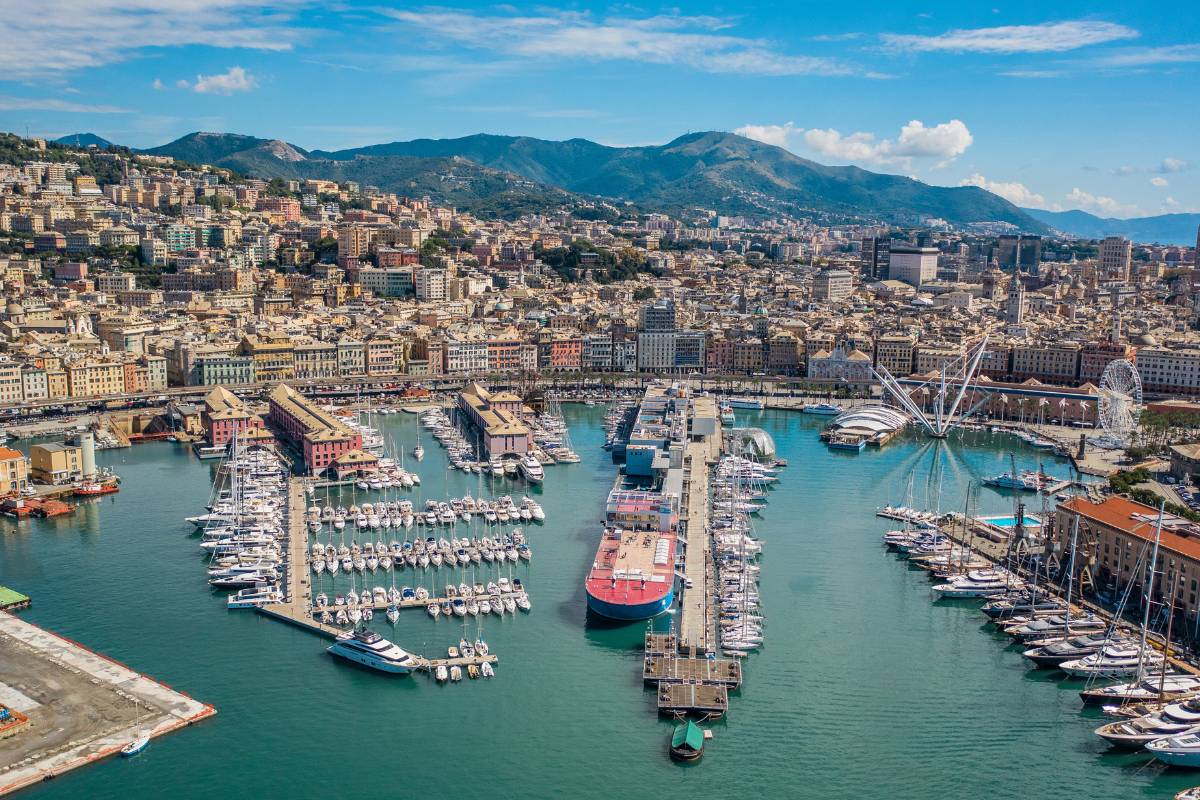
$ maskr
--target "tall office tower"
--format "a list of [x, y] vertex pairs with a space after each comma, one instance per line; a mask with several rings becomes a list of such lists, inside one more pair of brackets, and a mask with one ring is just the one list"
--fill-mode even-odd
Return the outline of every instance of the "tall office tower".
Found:
[[1106, 237], [1100, 244], [1098, 263], [1101, 280], [1115, 280], [1126, 282], [1130, 279], [1131, 253], [1131, 241], [1119, 236]]

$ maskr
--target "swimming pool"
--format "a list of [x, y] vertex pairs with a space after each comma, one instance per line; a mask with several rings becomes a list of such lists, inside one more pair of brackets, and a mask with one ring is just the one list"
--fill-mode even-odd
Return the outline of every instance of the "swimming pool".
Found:
[[[980, 517], [979, 520], [1001, 528], [1014, 528], [1016, 525], [1016, 517], [1011, 516], [998, 516]], [[1040, 527], [1042, 523], [1039, 519], [1026, 515], [1023, 523], [1025, 527]]]

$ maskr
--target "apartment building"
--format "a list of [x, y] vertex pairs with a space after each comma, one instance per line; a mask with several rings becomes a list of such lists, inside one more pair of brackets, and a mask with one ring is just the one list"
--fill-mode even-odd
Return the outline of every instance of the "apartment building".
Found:
[[195, 378], [194, 385], [213, 386], [235, 385], [256, 382], [255, 360], [249, 356], [229, 354], [198, 357], [195, 364]]
[[337, 344], [311, 340], [296, 343], [294, 350], [294, 373], [296, 379], [311, 379], [335, 377], [339, 375]]
[[24, 380], [22, 364], [14, 361], [2, 360], [0, 364], [0, 404], [20, 403], [25, 399], [24, 390]]
[[1090, 383], [1098, 385], [1107, 366], [1114, 360], [1123, 360], [1135, 361], [1137, 356], [1137, 350], [1128, 344], [1114, 343], [1107, 341], [1085, 343], [1081, 348], [1078, 379], [1080, 383]]
[[284, 335], [267, 334], [261, 335], [251, 334], [243, 337], [239, 346], [239, 354], [251, 357], [254, 363], [254, 371], [258, 381], [275, 381], [290, 380], [295, 377], [294, 343], [291, 338]]
[[1141, 377], [1143, 389], [1148, 392], [1194, 395], [1200, 394], [1200, 349], [1193, 348], [1170, 349], [1163, 347], [1142, 347], [1137, 352], [1137, 367]]
[[394, 374], [400, 371], [402, 363], [397, 357], [397, 349], [396, 342], [391, 338], [379, 336], [368, 339], [365, 343], [364, 349], [365, 355], [365, 374], [372, 376]]
[[28, 486], [30, 475], [30, 465], [23, 453], [14, 449], [0, 446], [0, 494], [18, 495]]
[[1024, 381], [1031, 378], [1046, 383], [1061, 385], [1073, 385], [1077, 379], [1081, 346], [1075, 342], [1017, 343], [1013, 345], [1012, 356], [1012, 376], [1015, 381]]
[[489, 367], [489, 353], [488, 342], [483, 339], [462, 340], [450, 337], [445, 344], [445, 372], [451, 374], [477, 374], [487, 371]]
[[339, 376], [358, 376], [366, 373], [365, 349], [362, 342], [348, 337], [342, 337], [336, 344], [336, 355], [338, 372]]
[[416, 271], [414, 284], [416, 299], [427, 302], [446, 300], [448, 296], [449, 281], [447, 270], [439, 268], [424, 268]]
[[125, 394], [126, 389], [124, 363], [119, 361], [103, 361], [91, 359], [66, 365], [67, 389], [69, 397], [77, 398]]
[[812, 301], [818, 302], [838, 303], [853, 295], [853, 279], [851, 273], [842, 269], [823, 269], [814, 277], [812, 287]]
[[875, 364], [878, 369], [885, 369], [894, 376], [901, 377], [909, 374], [913, 371], [914, 356], [918, 340], [916, 336], [901, 334], [889, 334], [877, 337], [875, 344]]

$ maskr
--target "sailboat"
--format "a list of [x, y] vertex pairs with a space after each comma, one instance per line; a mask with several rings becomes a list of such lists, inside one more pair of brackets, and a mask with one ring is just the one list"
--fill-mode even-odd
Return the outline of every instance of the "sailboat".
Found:
[[424, 456], [424, 449], [420, 441], [420, 426], [417, 427], [417, 440], [412, 452], [413, 457], [418, 461], [422, 460]]
[[137, 724], [137, 736], [120, 750], [121, 757], [131, 757], [140, 753], [149, 745], [150, 739], [149, 733], [145, 733], [142, 728], [140, 721], [140, 706], [135, 699], [134, 704], [135, 704]]

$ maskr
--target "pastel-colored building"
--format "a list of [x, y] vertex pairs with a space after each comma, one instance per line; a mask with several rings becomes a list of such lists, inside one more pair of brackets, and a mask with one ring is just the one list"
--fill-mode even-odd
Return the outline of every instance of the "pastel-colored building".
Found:
[[508, 392], [492, 393], [477, 383], [471, 383], [459, 394], [458, 408], [479, 432], [484, 451], [489, 458], [510, 454], [525, 455], [532, 447], [532, 434], [523, 421], [521, 397]]
[[302, 455], [305, 468], [310, 474], [318, 475], [323, 473], [345, 453], [362, 450], [362, 438], [360, 433], [349, 428], [339, 419], [319, 407], [285, 384], [280, 384], [269, 395], [268, 423]]

